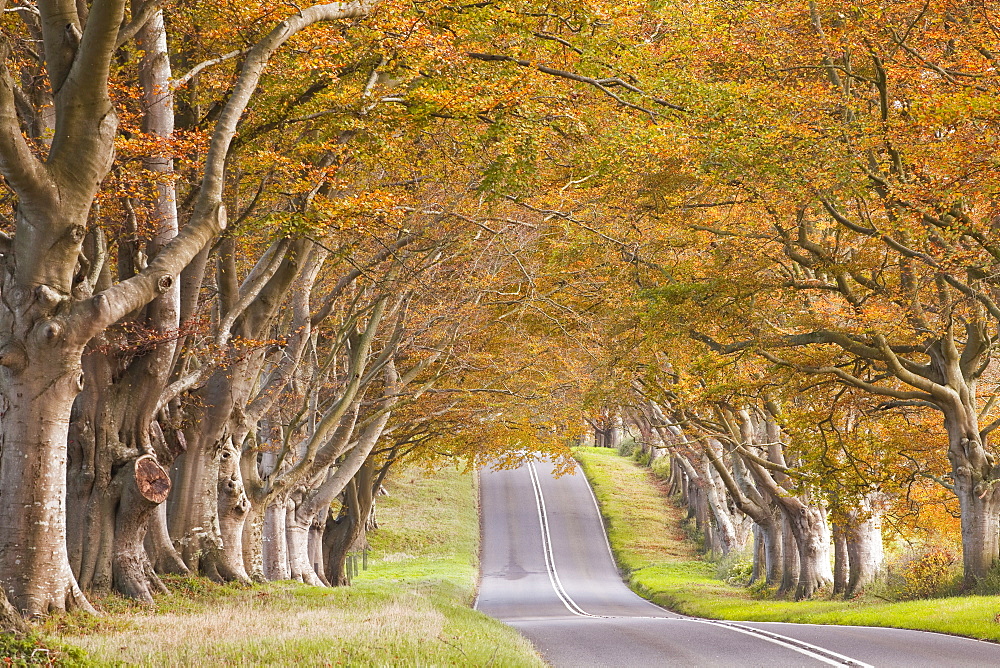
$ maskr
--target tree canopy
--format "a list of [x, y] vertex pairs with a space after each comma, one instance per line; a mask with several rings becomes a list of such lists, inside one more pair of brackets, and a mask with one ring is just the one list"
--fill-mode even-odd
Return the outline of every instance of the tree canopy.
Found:
[[997, 56], [1000, 15], [991, 4], [948, 1], [812, 2], [404, 2], [303, 3], [22, 0], [0, 4], [5, 48], [0, 84], [0, 396], [0, 592], [26, 617], [70, 607], [89, 608], [86, 592], [112, 589], [148, 602], [162, 587], [157, 574], [198, 572], [223, 581], [291, 577], [317, 584], [344, 585], [344, 555], [361, 542], [380, 482], [399, 461], [515, 464], [533, 456], [564, 457], [585, 431], [634, 430], [646, 447], [671, 456], [675, 481], [727, 551], [757, 536], [768, 580], [805, 598], [842, 575], [830, 570], [830, 549], [851, 550], [848, 592], [865, 587], [881, 554], [881, 521], [953, 530], [940, 505], [958, 514], [967, 586], [983, 580], [1000, 556], [1000, 471], [990, 436], [999, 422], [993, 353], [1000, 337]]

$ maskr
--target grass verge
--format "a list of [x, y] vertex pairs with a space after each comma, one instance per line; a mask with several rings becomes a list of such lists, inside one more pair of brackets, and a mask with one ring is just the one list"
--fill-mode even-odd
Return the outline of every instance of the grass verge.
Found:
[[468, 607], [473, 598], [477, 574], [478, 521], [473, 476], [450, 470], [429, 474], [411, 470], [388, 482], [389, 497], [380, 497], [378, 515], [382, 528], [371, 535], [370, 569], [361, 572], [350, 587], [330, 589], [283, 581], [250, 587], [215, 584], [202, 578], [168, 578], [171, 593], [159, 598], [154, 609], [146, 609], [113, 596], [96, 602], [106, 613], [100, 617], [68, 615], [51, 618], [43, 629], [50, 639], [82, 648], [87, 655], [65, 654], [66, 665], [286, 665], [465, 666], [469, 665], [544, 666], [528, 641], [511, 628]]
[[699, 558], [681, 528], [683, 512], [668, 499], [662, 484], [645, 468], [611, 450], [602, 448], [577, 448], [574, 452], [594, 490], [607, 526], [611, 544], [619, 564], [633, 590], [656, 603], [682, 614], [715, 619], [895, 627], [939, 632], [1000, 642], [1000, 596], [965, 596], [901, 602], [887, 602], [870, 598], [850, 600], [817, 598], [809, 601], [799, 601], [758, 599], [745, 588], [729, 585], [717, 578], [715, 564]]

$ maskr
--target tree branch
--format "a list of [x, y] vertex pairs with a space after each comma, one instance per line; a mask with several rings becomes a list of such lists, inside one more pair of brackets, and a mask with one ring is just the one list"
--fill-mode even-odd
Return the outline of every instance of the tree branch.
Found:
[[[550, 75], [587, 84], [596, 88], [622, 105], [647, 114], [655, 118], [656, 114], [652, 110], [630, 102], [617, 95], [609, 89], [608, 85], [622, 86], [631, 91], [646, 95], [647, 93], [617, 78], [600, 80], [567, 71], [556, 69], [503, 55], [468, 52], [467, 56], [473, 59], [488, 62], [509, 62], [525, 68], [533, 68]], [[649, 95], [650, 99], [657, 104], [676, 111], [685, 112], [690, 110], [666, 100]]]
[[90, 338], [97, 332], [145, 304], [170, 286], [180, 272], [226, 224], [225, 208], [222, 204], [225, 164], [238, 122], [249, 102], [272, 55], [293, 35], [318, 22], [367, 16], [378, 0], [358, 0], [350, 3], [330, 3], [306, 8], [282, 22], [252, 48], [246, 58], [232, 93], [217, 121], [205, 161], [205, 169], [191, 218], [181, 231], [154, 259], [147, 268], [135, 276], [95, 296], [91, 308], [80, 308], [75, 316], [88, 324], [81, 331], [81, 335]]

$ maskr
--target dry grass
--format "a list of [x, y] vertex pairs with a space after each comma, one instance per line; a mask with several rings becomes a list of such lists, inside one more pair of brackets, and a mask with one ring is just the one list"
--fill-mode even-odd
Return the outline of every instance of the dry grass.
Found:
[[96, 665], [185, 666], [329, 665], [398, 666], [543, 666], [529, 642], [509, 627], [467, 607], [473, 598], [477, 567], [478, 519], [473, 478], [453, 470], [429, 474], [411, 471], [389, 482], [390, 497], [380, 497], [379, 520], [382, 528], [372, 536], [371, 568], [358, 576], [353, 587], [330, 589], [285, 582], [249, 587], [217, 585], [201, 578], [168, 578], [172, 593], [158, 599], [154, 610], [146, 610], [112, 597], [100, 603], [107, 612], [100, 621], [74, 615], [52, 620], [46, 628], [61, 640], [84, 649]]
[[[122, 663], [132, 665], [205, 665], [207, 659], [214, 658], [227, 665], [256, 665], [276, 659], [280, 661], [304, 661], [318, 665], [336, 663], [361, 648], [393, 647], [401, 651], [400, 640], [417, 636], [437, 638], [443, 633], [447, 619], [427, 596], [407, 592], [386, 600], [366, 601], [364, 596], [355, 596], [354, 605], [344, 605], [345, 601], [328, 601], [326, 605], [296, 609], [290, 605], [262, 605], [260, 597], [223, 603], [196, 614], [171, 613], [139, 615], [132, 619], [133, 628], [121, 632], [76, 637], [72, 640], [98, 662], [106, 664]], [[326, 647], [317, 652], [315, 646]]]

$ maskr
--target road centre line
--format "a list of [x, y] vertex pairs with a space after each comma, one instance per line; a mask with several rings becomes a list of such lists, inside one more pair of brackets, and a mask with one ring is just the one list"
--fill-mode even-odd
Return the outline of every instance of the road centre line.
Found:
[[562, 584], [555, 567], [547, 514], [538, 476], [533, 463], [528, 463], [528, 470], [535, 496], [542, 536], [542, 544], [547, 573], [556, 595], [568, 610], [575, 615], [585, 617], [598, 617], [584, 611], [567, 593]]
[[842, 666], [850, 666], [856, 668], [875, 668], [871, 665], [821, 647], [790, 637], [735, 623], [718, 620], [712, 620], [689, 617], [684, 617], [684, 621], [690, 621], [718, 626], [761, 638], [814, 658], [829, 665]]
[[[812, 644], [779, 634], [726, 621], [695, 618], [681, 615], [677, 618], [661, 617], [650, 617], [646, 619], [662, 619], [668, 621], [687, 621], [709, 624], [756, 637], [804, 655], [826, 664], [836, 666], [850, 666], [856, 668], [873, 668], [871, 665]], [[534, 464], [530, 462], [527, 466], [534, 491], [542, 534], [543, 552], [550, 581], [557, 596], [564, 605], [572, 614], [583, 617], [613, 619], [645, 618], [638, 616], [634, 617], [594, 615], [583, 610], [564, 589], [556, 569], [547, 513], [539, 478]], [[588, 480], [587, 485], [600, 518], [600, 508], [592, 487]], [[607, 533], [601, 520], [602, 532], [614, 564], [614, 559]], [[650, 601], [638, 596], [643, 601], [659, 609], [664, 609]]]

